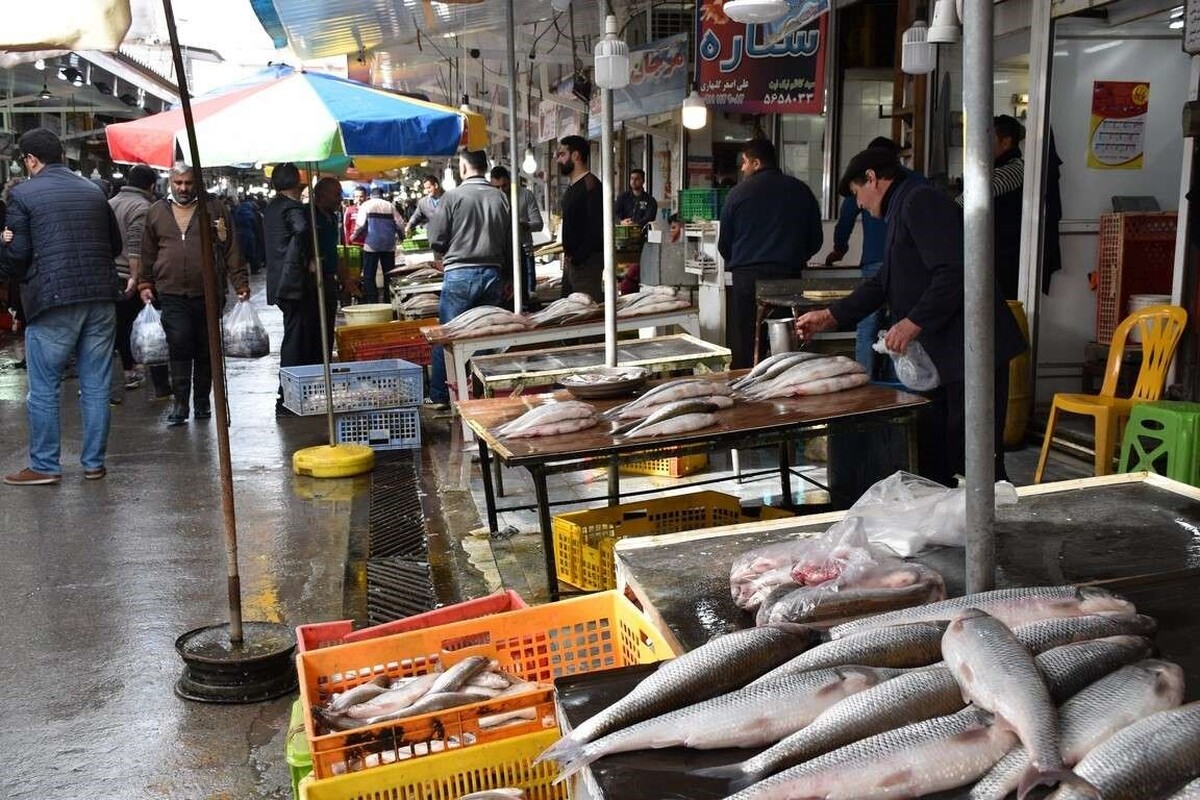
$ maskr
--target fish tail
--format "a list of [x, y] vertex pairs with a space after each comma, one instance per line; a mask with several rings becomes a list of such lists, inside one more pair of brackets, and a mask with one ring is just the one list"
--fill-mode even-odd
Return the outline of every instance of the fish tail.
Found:
[[1103, 800], [1100, 791], [1089, 782], [1068, 769], [1046, 770], [1039, 770], [1036, 766], [1030, 765], [1021, 778], [1018, 784], [1017, 791], [1018, 800], [1023, 800], [1032, 789], [1039, 785], [1046, 786], [1053, 786], [1061, 784], [1069, 785], [1076, 791], [1093, 800]]
[[584, 748], [584, 744], [568, 736], [563, 737], [544, 751], [533, 760], [532, 766], [545, 761], [553, 761], [561, 765], [579, 756]]

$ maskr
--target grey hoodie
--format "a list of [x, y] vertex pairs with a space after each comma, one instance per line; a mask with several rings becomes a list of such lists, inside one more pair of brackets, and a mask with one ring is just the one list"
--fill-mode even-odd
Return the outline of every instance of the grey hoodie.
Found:
[[511, 228], [509, 204], [503, 193], [489, 183], [485, 177], [477, 175], [465, 179], [461, 185], [443, 195], [437, 211], [427, 227], [430, 246], [434, 251], [443, 255], [443, 268], [447, 271], [460, 267], [493, 266], [503, 269], [511, 265]]

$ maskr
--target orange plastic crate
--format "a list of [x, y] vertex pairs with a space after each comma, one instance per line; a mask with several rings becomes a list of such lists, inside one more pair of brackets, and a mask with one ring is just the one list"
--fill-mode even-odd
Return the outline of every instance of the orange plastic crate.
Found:
[[[498, 661], [501, 668], [528, 681], [549, 685], [556, 677], [661, 660], [676, 655], [661, 634], [629, 600], [613, 591], [546, 605], [298, 653], [297, 666], [314, 775], [320, 778], [383, 766], [391, 762], [428, 753], [428, 742], [423, 751], [415, 743], [435, 739], [450, 748], [463, 748], [555, 727], [552, 687], [501, 701], [494, 700], [348, 731], [317, 734], [312, 708], [326, 704], [334, 695], [382, 675], [392, 678], [422, 674], [449, 667], [470, 656], [483, 655]], [[480, 717], [518, 708], [533, 709], [535, 718], [493, 729], [480, 728]]]
[[1127, 212], [1101, 215], [1097, 260], [1096, 342], [1109, 345], [1116, 327], [1128, 314], [1128, 301], [1132, 294], [1169, 294], [1171, 290], [1177, 227], [1177, 211], [1165, 212]]
[[[435, 317], [415, 320], [401, 320], [383, 323], [364, 325], [350, 325], [337, 328], [335, 332], [339, 361], [369, 360], [367, 356], [358, 353], [358, 348], [365, 346], [396, 345], [410, 345], [417, 341], [426, 342], [420, 331], [421, 327], [437, 325], [438, 321]], [[373, 356], [369, 358], [400, 358], [418, 363], [414, 359], [399, 355], [393, 356]]]
[[373, 360], [393, 358], [402, 359], [418, 365], [427, 366], [432, 363], [432, 345], [423, 338], [391, 343], [365, 344], [358, 345], [354, 350], [354, 360]]

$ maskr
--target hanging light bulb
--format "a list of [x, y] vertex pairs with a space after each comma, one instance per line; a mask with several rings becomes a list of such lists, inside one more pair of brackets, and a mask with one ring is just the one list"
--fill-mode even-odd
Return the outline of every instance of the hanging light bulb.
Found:
[[707, 123], [707, 108], [703, 100], [694, 88], [682, 103], [682, 123], [684, 127], [690, 130], [702, 129]]
[[937, 0], [935, 5], [932, 19], [928, 29], [927, 40], [931, 43], [954, 43], [959, 41], [961, 37], [961, 4], [955, 0]]
[[904, 33], [902, 39], [902, 49], [901, 68], [904, 73], [914, 75], [926, 74], [932, 71], [935, 65], [935, 45], [928, 41], [928, 30], [926, 22], [918, 19]]
[[46, 67], [45, 60], [39, 57], [34, 63], [34, 68], [40, 71], [44, 71]]
[[452, 167], [448, 163], [443, 173], [442, 186], [443, 190], [450, 190], [456, 188], [457, 184]]
[[537, 162], [532, 149], [533, 148], [527, 147], [524, 152], [524, 157], [520, 168], [527, 174], [531, 175], [535, 173], [537, 169]]
[[763, 24], [777, 21], [787, 14], [789, 6], [786, 0], [727, 0], [722, 8], [726, 16], [733, 21], [748, 24]]
[[630, 76], [630, 63], [628, 45], [617, 36], [618, 29], [616, 17], [608, 14], [605, 21], [606, 36], [596, 44], [594, 52], [594, 80], [601, 88], [610, 90], [623, 88], [629, 84]]

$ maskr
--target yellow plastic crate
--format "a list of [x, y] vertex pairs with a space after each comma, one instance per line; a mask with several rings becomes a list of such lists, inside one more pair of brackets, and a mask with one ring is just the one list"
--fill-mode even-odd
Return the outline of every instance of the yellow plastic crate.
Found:
[[[528, 681], [549, 684], [557, 677], [658, 661], [675, 655], [659, 631], [632, 603], [619, 593], [611, 592], [299, 653], [296, 660], [307, 734], [314, 774], [323, 779], [349, 772], [380, 770], [419, 751], [410, 744], [437, 738], [456, 753], [464, 753], [489, 742], [540, 731], [547, 726], [557, 726], [553, 708], [553, 690], [548, 688], [502, 700], [494, 700], [343, 732], [318, 733], [311, 711], [339, 693], [382, 675], [391, 678], [424, 674], [456, 663], [472, 655], [482, 655], [497, 660], [501, 668]], [[517, 709], [534, 708], [534, 719], [491, 729], [480, 727], [479, 717]]]
[[612, 589], [615, 585], [614, 549], [616, 541], [625, 537], [653, 535], [723, 526], [744, 522], [791, 517], [791, 512], [767, 507], [743, 509], [738, 497], [717, 492], [705, 491], [557, 515], [552, 520], [556, 566], [560, 579], [585, 591]]
[[703, 453], [684, 456], [677, 456], [649, 459], [627, 463], [620, 466], [620, 471], [627, 474], [678, 478], [694, 474], [703, 470], [708, 466], [708, 455]]
[[550, 761], [531, 766], [533, 759], [558, 739], [558, 731], [544, 731], [383, 767], [360, 773], [320, 780], [306, 778], [301, 784], [301, 799], [310, 800], [454, 800], [470, 793], [506, 787], [523, 789], [528, 800], [567, 800], [567, 783], [553, 784], [558, 766]]

